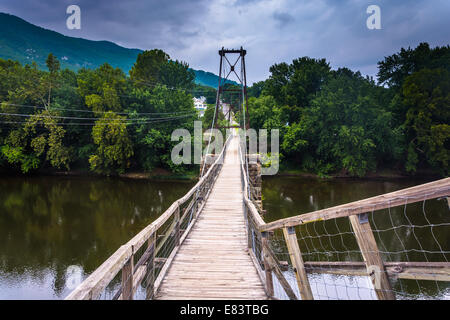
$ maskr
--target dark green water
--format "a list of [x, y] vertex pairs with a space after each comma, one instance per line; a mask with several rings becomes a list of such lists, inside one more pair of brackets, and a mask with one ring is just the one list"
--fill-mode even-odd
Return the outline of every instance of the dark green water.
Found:
[[[446, 199], [432, 200], [411, 204], [405, 198], [405, 205], [372, 213], [368, 217], [384, 261], [450, 262], [450, 212]], [[429, 182], [425, 180], [406, 179], [386, 181], [368, 180], [338, 180], [322, 181], [313, 179], [284, 177], [268, 177], [263, 179], [263, 191], [264, 207], [267, 211], [265, 218], [267, 222], [342, 204]], [[304, 261], [363, 261], [348, 218], [341, 218], [307, 224], [296, 229]], [[310, 276], [311, 285], [315, 298], [328, 299], [369, 299], [374, 296], [366, 277], [353, 277], [333, 276], [316, 273]], [[398, 298], [427, 299], [450, 299], [450, 282], [404, 280], [393, 280], [393, 288]], [[272, 244], [280, 260], [289, 260], [281, 232], [276, 232]], [[293, 284], [296, 285], [292, 275]]]
[[167, 182], [114, 179], [47, 177], [15, 178], [0, 178], [0, 299], [62, 299], [71, 291], [68, 287], [69, 266], [76, 266], [82, 270], [83, 278], [92, 272], [118, 248], [155, 219], [176, 200], [182, 196], [193, 186], [194, 182]]
[[[194, 182], [144, 181], [137, 180], [49, 177], [17, 178], [1, 177], [0, 185], [0, 299], [62, 299], [71, 291], [69, 270], [74, 266], [81, 270], [83, 278], [92, 272], [118, 248], [155, 219], [174, 201], [182, 196], [193, 186]], [[369, 217], [375, 231], [380, 231], [375, 234], [385, 261], [443, 261], [450, 258], [448, 253], [441, 253], [438, 242], [444, 251], [450, 248], [450, 215], [445, 201], [432, 200], [414, 205], [406, 205], [406, 217], [403, 206], [388, 212], [375, 213]], [[356, 180], [322, 181], [301, 178], [265, 177], [263, 181], [264, 206], [267, 211], [266, 222], [392, 191], [426, 182], [421, 180], [402, 180], [385, 182]], [[332, 223], [319, 223], [300, 228], [298, 235], [304, 259], [310, 261], [361, 260], [358, 250], [347, 219], [339, 219]], [[367, 280], [362, 277], [347, 277], [312, 274], [309, 279], [316, 298], [371, 298]], [[449, 284], [430, 281], [402, 281], [395, 282], [394, 288], [402, 297], [450, 299]], [[288, 260], [281, 234], [276, 234], [273, 244], [282, 260]], [[408, 218], [415, 225], [424, 227], [409, 228]], [[294, 287], [295, 281], [292, 274], [287, 275]], [[400, 227], [393, 230], [392, 225]], [[434, 225], [431, 232], [430, 224]]]

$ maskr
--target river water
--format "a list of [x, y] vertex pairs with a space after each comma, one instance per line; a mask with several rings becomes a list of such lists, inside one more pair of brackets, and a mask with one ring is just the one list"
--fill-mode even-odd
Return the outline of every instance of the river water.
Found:
[[0, 178], [0, 299], [62, 299], [70, 293], [71, 287], [67, 280], [74, 266], [82, 269], [84, 278], [91, 273], [117, 249], [155, 219], [176, 200], [184, 195], [194, 184], [193, 182], [150, 181], [106, 178], [41, 177], [15, 178]]
[[[118, 248], [155, 219], [177, 199], [183, 195], [193, 186], [195, 182], [151, 181], [108, 178], [74, 177], [0, 177], [0, 299], [62, 299], [69, 294], [73, 286], [68, 279], [72, 269], [81, 270], [84, 279]], [[426, 182], [422, 180], [399, 180], [386, 182], [365, 180], [347, 180], [325, 181], [301, 178], [275, 177], [263, 179], [264, 208], [268, 211], [264, 220], [271, 221], [384, 193]], [[436, 225], [430, 234], [430, 227], [416, 227], [414, 235], [408, 227], [392, 228], [391, 220], [395, 226], [408, 224], [402, 208], [388, 213], [374, 214], [378, 239], [383, 241], [382, 256], [388, 261], [441, 261], [450, 258], [449, 254], [440, 252], [450, 249], [450, 217], [446, 201], [436, 201], [407, 206], [407, 217], [416, 225]], [[317, 229], [299, 229], [300, 246], [306, 261], [336, 261], [361, 260], [346, 219], [333, 225], [317, 225]], [[369, 282], [363, 277], [345, 277], [311, 273], [310, 280], [314, 295], [317, 299], [372, 298]], [[443, 283], [402, 280], [394, 283], [394, 289], [407, 298], [433, 298], [446, 299], [450, 298], [449, 283]], [[280, 234], [275, 233], [274, 245], [281, 258], [287, 253]], [[392, 234], [393, 229], [403, 241], [405, 249], [399, 246], [399, 241]], [[295, 280], [292, 273], [286, 272], [287, 276], [295, 288]], [[324, 229], [330, 236], [323, 240]], [[387, 219], [388, 214], [394, 220]]]

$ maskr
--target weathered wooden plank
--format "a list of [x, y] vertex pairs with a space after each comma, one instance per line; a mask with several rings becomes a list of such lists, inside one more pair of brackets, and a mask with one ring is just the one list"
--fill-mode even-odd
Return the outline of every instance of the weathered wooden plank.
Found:
[[[450, 281], [450, 262], [384, 262], [385, 268], [389, 277], [395, 278], [421, 280], [444, 281]], [[365, 262], [304, 262], [307, 272], [316, 273], [322, 273], [346, 275], [369, 276]]]
[[218, 300], [222, 299], [229, 300], [262, 300], [266, 299], [265, 295], [257, 295], [241, 293], [226, 294], [218, 292], [208, 293], [207, 294], [203, 293], [196, 293], [194, 292], [187, 296], [179, 293], [172, 293], [159, 296], [158, 299], [165, 300]]
[[366, 267], [369, 274], [374, 273], [374, 275], [371, 279], [376, 293], [379, 300], [396, 300], [391, 286], [382, 260], [369, 222], [361, 217], [353, 215], [349, 217], [353, 229], [362, 255], [366, 264]]
[[264, 234], [262, 239], [263, 253], [263, 260], [265, 275], [265, 283], [266, 291], [269, 297], [275, 296], [274, 295], [274, 290], [272, 272], [272, 267], [269, 262], [269, 254], [267, 249], [268, 247], [268, 241], [267, 234]]
[[122, 294], [121, 296], [123, 300], [133, 300], [133, 276], [134, 270], [133, 259], [133, 255], [132, 255], [127, 263], [123, 266], [122, 271]]
[[294, 228], [283, 228], [283, 233], [288, 249], [292, 264], [293, 264], [297, 282], [300, 293], [302, 300], [313, 300], [313, 296], [311, 288], [308, 280], [300, 250], [298, 243], [297, 237]]
[[[208, 278], [215, 279], [215, 278], [234, 279], [253, 279], [255, 275], [253, 270], [247, 270], [249, 271], [242, 270], [241, 272], [234, 270], [226, 269], [208, 270], [207, 275], [208, 273]], [[166, 277], [182, 278], [186, 277], [190, 277], [204, 280], [205, 272], [201, 269], [181, 269], [177, 268], [176, 270], [173, 269]]]
[[288, 281], [286, 279], [281, 270], [279, 266], [276, 258], [270, 247], [265, 247], [265, 249], [268, 254], [268, 261], [271, 267], [271, 268], [279, 281], [283, 289], [291, 301], [292, 300], [298, 300]]

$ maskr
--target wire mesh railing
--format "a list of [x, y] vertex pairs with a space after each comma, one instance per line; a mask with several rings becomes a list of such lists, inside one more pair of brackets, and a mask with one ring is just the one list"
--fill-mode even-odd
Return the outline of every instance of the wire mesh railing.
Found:
[[[444, 179], [435, 182], [336, 207], [277, 221], [264, 225], [259, 231], [273, 231], [272, 247], [279, 261], [289, 261], [290, 269], [287, 273], [293, 274], [297, 277], [298, 287], [309, 291], [311, 299], [450, 299], [450, 218], [447, 198], [450, 194], [450, 179]], [[299, 274], [298, 270], [304, 270], [303, 275]], [[290, 249], [289, 242], [294, 243]]]
[[330, 208], [267, 223], [262, 220], [253, 199], [244, 155], [245, 145], [241, 145], [240, 151], [242, 182], [244, 193], [244, 212], [247, 226], [248, 246], [266, 290], [268, 296], [275, 299], [415, 299], [450, 299], [450, 178]]

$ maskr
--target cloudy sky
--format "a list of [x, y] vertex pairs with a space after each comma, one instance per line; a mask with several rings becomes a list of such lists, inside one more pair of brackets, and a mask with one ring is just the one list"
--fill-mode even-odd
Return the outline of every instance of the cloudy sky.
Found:
[[[249, 82], [263, 80], [269, 76], [269, 68], [273, 63], [290, 62], [297, 57], [306, 56], [328, 59], [333, 68], [346, 66], [366, 74], [376, 76], [376, 62], [397, 51], [402, 47], [414, 47], [421, 42], [427, 41], [433, 46], [450, 44], [450, 0], [164, 0], [39, 0], [0, 0], [0, 11], [16, 15], [34, 24], [71, 36], [97, 40], [109, 40], [126, 47], [144, 49], [161, 48], [174, 59], [185, 60], [194, 68], [218, 73], [219, 58], [217, 51], [220, 47], [237, 48], [241, 46], [247, 49], [247, 70]], [[81, 30], [68, 30], [66, 26], [66, 7], [76, 3], [81, 9]], [[366, 21], [369, 16], [366, 12], [367, 6], [377, 4], [381, 9], [381, 30], [369, 30], [366, 26]]]

